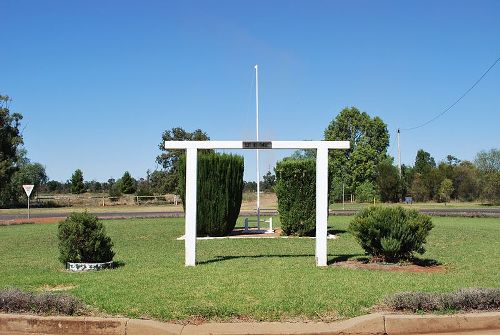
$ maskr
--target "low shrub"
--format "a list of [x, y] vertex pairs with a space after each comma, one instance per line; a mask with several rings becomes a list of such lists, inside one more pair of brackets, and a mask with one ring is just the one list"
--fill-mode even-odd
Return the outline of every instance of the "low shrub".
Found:
[[[244, 161], [242, 156], [226, 154], [208, 153], [199, 153], [198, 158], [197, 183], [197, 236], [223, 236], [227, 235], [234, 229], [240, 210], [242, 200], [243, 186]], [[186, 168], [185, 157], [180, 160], [179, 169], [179, 185], [183, 208], [185, 205], [185, 170]]]
[[278, 209], [280, 216], [281, 226], [282, 230], [285, 235], [294, 235], [303, 236], [313, 234], [315, 230], [316, 210], [316, 162], [311, 159], [286, 159], [276, 164], [276, 184], [275, 189], [278, 201]]
[[61, 315], [75, 315], [83, 313], [85, 310], [84, 304], [79, 300], [72, 296], [64, 294], [59, 294], [48, 292], [37, 294], [22, 291], [18, 289], [9, 289], [7, 290], [0, 291], [0, 311], [7, 313], [26, 313], [45, 314], [52, 315], [56, 314]]
[[421, 214], [414, 210], [406, 210], [401, 207], [377, 207], [373, 206], [362, 211], [356, 215], [349, 225], [349, 230], [354, 236], [366, 253], [379, 260], [389, 262], [397, 262], [403, 260], [410, 260], [415, 252], [421, 254], [425, 252], [424, 244], [429, 233], [433, 226], [430, 216]]
[[500, 288], [467, 288], [455, 292], [447, 293], [406, 292], [398, 293], [386, 299], [386, 303], [389, 308], [399, 311], [410, 311], [414, 312], [419, 311], [429, 312], [443, 310], [469, 311], [474, 310], [496, 310], [500, 309]]
[[106, 233], [105, 228], [96, 216], [86, 212], [81, 213], [71, 213], [65, 220], [60, 222], [58, 228], [59, 249], [60, 253], [59, 260], [64, 263], [71, 262], [86, 262], [91, 263], [108, 262], [112, 260], [114, 256], [112, 248], [113, 244], [110, 238]]

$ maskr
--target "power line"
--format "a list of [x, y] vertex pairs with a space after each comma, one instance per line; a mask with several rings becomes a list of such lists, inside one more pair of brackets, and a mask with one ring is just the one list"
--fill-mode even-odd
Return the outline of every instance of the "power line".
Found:
[[482, 75], [470, 88], [466, 91], [454, 102], [440, 113], [431, 119], [424, 123], [414, 127], [408, 128], [401, 128], [401, 130], [408, 131], [417, 129], [425, 126], [434, 121], [443, 115], [450, 110], [467, 95], [470, 91], [476, 87], [479, 83], [488, 73], [500, 60], [500, 57], [496, 59], [496, 60]]

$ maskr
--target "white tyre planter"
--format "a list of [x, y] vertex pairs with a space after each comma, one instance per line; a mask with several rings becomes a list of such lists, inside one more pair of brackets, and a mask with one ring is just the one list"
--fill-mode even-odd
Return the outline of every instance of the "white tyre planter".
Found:
[[70, 271], [78, 272], [91, 271], [96, 271], [104, 269], [110, 269], [114, 267], [114, 263], [115, 262], [111, 261], [110, 262], [96, 263], [78, 263], [68, 262], [66, 266], [66, 268]]

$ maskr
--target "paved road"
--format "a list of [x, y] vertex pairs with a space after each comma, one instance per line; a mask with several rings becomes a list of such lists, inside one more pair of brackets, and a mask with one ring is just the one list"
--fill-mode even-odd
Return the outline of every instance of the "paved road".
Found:
[[[447, 209], [439, 208], [441, 209], [419, 209], [420, 212], [435, 216], [468, 217], [500, 217], [500, 209], [496, 208], [488, 208], [466, 209], [453, 208]], [[99, 218], [106, 219], [131, 218], [171, 218], [184, 217], [184, 213], [181, 211], [174, 212], [147, 211], [143, 212], [107, 212], [103, 213], [95, 212]], [[69, 215], [70, 211], [66, 212], [42, 213], [35, 213], [31, 214], [31, 218], [64, 218]], [[0, 214], [0, 222], [26, 218], [26, 214]], [[330, 211], [330, 215], [353, 215], [358, 211], [352, 210], [336, 210]], [[256, 215], [254, 211], [241, 211], [240, 215], [245, 216]], [[266, 211], [264, 215], [276, 215], [278, 211]]]

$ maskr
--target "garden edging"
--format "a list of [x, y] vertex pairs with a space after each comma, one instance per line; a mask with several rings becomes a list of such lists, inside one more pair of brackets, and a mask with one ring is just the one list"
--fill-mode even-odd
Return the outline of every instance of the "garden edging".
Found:
[[12, 335], [29, 333], [50, 335], [54, 334], [95, 335], [137, 335], [141, 334], [156, 335], [221, 334], [221, 335], [258, 334], [357, 334], [361, 335], [376, 334], [396, 335], [401, 334], [423, 334], [430, 333], [479, 331], [483, 330], [500, 331], [500, 312], [487, 312], [438, 316], [440, 315], [401, 315], [376, 313], [332, 323], [314, 322], [254, 322], [232, 323], [207, 323], [199, 325], [184, 325], [148, 320], [143, 320], [123, 318], [114, 318], [43, 316], [11, 314], [0, 314], [0, 334]]

